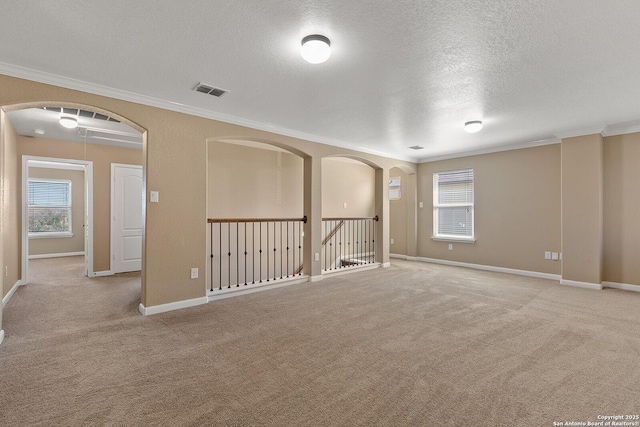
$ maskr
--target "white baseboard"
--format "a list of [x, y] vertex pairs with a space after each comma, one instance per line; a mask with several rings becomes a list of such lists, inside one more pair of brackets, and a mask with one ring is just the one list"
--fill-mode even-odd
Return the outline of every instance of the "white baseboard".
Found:
[[413, 256], [410, 256], [402, 254], [392, 254], [392, 253], [388, 256], [391, 258], [401, 259], [409, 261], [418, 261], [418, 258]]
[[146, 316], [160, 313], [182, 309], [196, 306], [208, 303], [208, 297], [201, 297], [193, 299], [180, 301], [148, 307], [145, 307], [141, 302], [139, 305], [139, 310], [142, 315]]
[[21, 280], [18, 280], [4, 297], [2, 300], [2, 307], [6, 306], [6, 305], [18, 288], [20, 286], [23, 284]]
[[371, 263], [373, 264], [368, 264], [355, 266], [345, 267], [337, 269], [327, 271], [323, 271], [322, 275], [327, 277], [353, 273], [353, 272], [358, 271], [369, 270], [379, 268], [383, 266], [379, 263]]
[[462, 267], [488, 271], [532, 277], [560, 281], [561, 279], [561, 275], [546, 273], [515, 269], [483, 265], [466, 263], [454, 261], [417, 257], [416, 260], [422, 262], [432, 263], [446, 265]]
[[45, 254], [29, 255], [29, 259], [39, 259], [52, 258], [65, 257], [80, 256], [84, 256], [86, 252], [70, 252], [68, 253], [59, 253]]
[[565, 285], [570, 286], [583, 288], [587, 289], [598, 290], [602, 290], [603, 287], [602, 284], [576, 281], [561, 279], [560, 282], [561, 285]]
[[604, 281], [606, 282], [602, 282], [602, 286], [606, 288], [612, 288], [626, 290], [631, 291], [640, 292], [640, 285], [627, 284], [621, 283], [612, 282], [608, 282]]
[[4, 339], [4, 334], [5, 336], [4, 330], [0, 330], [0, 343], [1, 345]]
[[229, 289], [224, 288], [221, 290], [208, 291], [207, 296], [209, 302], [258, 292], [275, 289], [302, 283], [309, 282], [309, 277], [305, 276], [302, 276], [298, 278], [292, 278], [268, 282], [258, 283], [246, 286], [242, 285], [239, 287], [233, 287]]
[[115, 274], [110, 270], [106, 270], [108, 271], [104, 271], [94, 272], [92, 277], [100, 277], [111, 276]]

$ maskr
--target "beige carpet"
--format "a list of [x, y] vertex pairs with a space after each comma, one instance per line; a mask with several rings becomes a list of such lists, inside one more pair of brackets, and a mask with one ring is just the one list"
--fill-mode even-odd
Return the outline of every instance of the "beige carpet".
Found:
[[135, 277], [67, 280], [31, 285], [19, 289], [4, 311], [5, 342], [0, 348], [0, 426], [99, 426], [103, 425], [238, 426], [552, 426], [554, 421], [597, 421], [597, 415], [634, 414], [640, 413], [640, 294], [616, 290], [595, 291], [561, 286], [552, 281], [395, 260], [390, 268], [367, 271], [215, 302], [204, 306], [147, 317], [138, 315], [139, 284]]

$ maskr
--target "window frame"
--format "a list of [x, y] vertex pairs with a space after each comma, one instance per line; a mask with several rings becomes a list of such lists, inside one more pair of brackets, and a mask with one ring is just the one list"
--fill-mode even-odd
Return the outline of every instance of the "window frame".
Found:
[[[475, 172], [473, 168], [460, 169], [441, 171], [433, 173], [433, 217], [432, 240], [439, 241], [467, 243], [473, 243], [476, 241], [475, 228]], [[464, 173], [471, 172], [472, 180], [472, 192], [473, 196], [471, 202], [463, 203], [451, 203], [447, 204], [438, 202], [439, 190], [439, 176], [447, 174]], [[440, 207], [454, 207], [457, 206], [466, 206], [471, 208], [471, 236], [455, 235], [439, 234], [438, 211]]]
[[[26, 223], [28, 237], [29, 239], [52, 238], [69, 238], [73, 237], [73, 196], [72, 181], [68, 179], [42, 178], [33, 177], [28, 178], [27, 191], [27, 225]], [[30, 212], [32, 207], [37, 208], [47, 207], [54, 208], [69, 208], [68, 221], [68, 231], [45, 231], [41, 232], [35, 231], [31, 231], [29, 225]], [[29, 184], [33, 182], [63, 183], [68, 185], [69, 206], [29, 205]]]

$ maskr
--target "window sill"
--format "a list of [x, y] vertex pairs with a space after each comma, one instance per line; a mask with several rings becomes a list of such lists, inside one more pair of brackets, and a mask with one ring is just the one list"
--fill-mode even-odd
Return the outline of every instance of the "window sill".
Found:
[[456, 237], [436, 236], [432, 236], [431, 239], [435, 241], [451, 242], [460, 243], [475, 243], [476, 239], [473, 237], [466, 238], [462, 237]]
[[71, 238], [74, 236], [72, 233], [62, 232], [46, 232], [42, 233], [30, 233], [28, 236], [29, 239], [34, 239], [55, 238]]

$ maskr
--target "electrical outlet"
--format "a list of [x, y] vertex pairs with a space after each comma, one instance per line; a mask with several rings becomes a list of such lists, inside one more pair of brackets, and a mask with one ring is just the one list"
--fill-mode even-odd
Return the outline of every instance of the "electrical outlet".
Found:
[[551, 256], [552, 256], [550, 251], [546, 251], [545, 250], [544, 255], [545, 260], [551, 260]]
[[390, 239], [390, 244], [394, 244], [394, 239]]
[[314, 259], [315, 261], [319, 261], [320, 259], [320, 255], [319, 253], [315, 253], [314, 255]]
[[453, 244], [448, 244], [448, 250], [452, 251], [453, 249]]
[[191, 279], [195, 279], [198, 278], [198, 274], [199, 274], [198, 268], [191, 268], [191, 276], [190, 274]]
[[559, 254], [556, 252], [552, 252], [552, 257], [551, 259], [555, 261], [558, 261], [559, 259]]
[[424, 206], [423, 202], [419, 202], [419, 208], [423, 208]]

